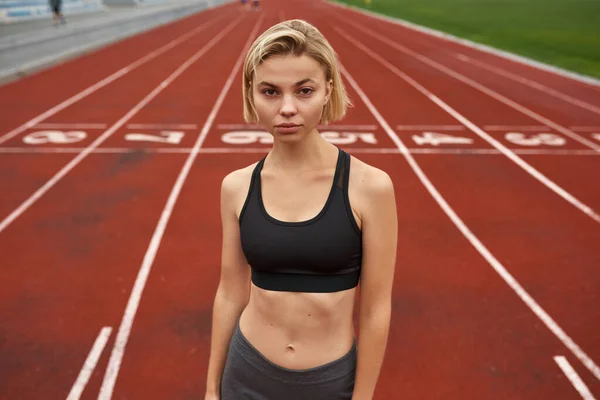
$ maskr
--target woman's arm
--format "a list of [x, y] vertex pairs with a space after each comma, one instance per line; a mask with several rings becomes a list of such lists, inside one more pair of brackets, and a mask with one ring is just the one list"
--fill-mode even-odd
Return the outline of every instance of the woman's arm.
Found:
[[214, 299], [212, 322], [210, 356], [208, 367], [206, 398], [219, 399], [220, 383], [225, 363], [229, 344], [237, 321], [248, 302], [250, 289], [250, 270], [241, 247], [238, 218], [236, 212], [240, 189], [244, 182], [244, 175], [241, 169], [230, 174], [223, 179], [221, 190], [221, 214], [223, 235], [222, 240], [222, 253], [220, 282]]
[[391, 314], [391, 299], [397, 247], [397, 215], [393, 184], [389, 176], [383, 171], [373, 168], [363, 180], [364, 190], [362, 197], [366, 203], [360, 212], [363, 243], [363, 260], [361, 273], [360, 294], [358, 357], [355, 385], [352, 400], [372, 400], [383, 360], [387, 343]]

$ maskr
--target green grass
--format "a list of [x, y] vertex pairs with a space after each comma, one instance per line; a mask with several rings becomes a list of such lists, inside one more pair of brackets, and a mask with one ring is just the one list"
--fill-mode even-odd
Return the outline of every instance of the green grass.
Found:
[[336, 0], [342, 3], [353, 5], [443, 31], [481, 43], [522, 55], [537, 60], [591, 76], [600, 77], [600, 0], [372, 0], [370, 5], [365, 4], [365, 0]]

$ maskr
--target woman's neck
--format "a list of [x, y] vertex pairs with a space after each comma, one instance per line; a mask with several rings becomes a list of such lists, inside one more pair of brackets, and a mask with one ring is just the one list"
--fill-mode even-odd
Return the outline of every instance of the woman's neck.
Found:
[[299, 142], [291, 143], [283, 143], [276, 140], [267, 158], [272, 168], [289, 172], [300, 172], [310, 170], [321, 169], [330, 165], [330, 160], [333, 155], [337, 158], [337, 149], [331, 144], [321, 137], [318, 131], [315, 129]]

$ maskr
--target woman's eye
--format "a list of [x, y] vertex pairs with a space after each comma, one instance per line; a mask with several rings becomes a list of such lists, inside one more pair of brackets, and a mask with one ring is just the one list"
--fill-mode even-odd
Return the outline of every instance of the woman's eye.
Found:
[[274, 96], [276, 93], [277, 92], [273, 89], [265, 89], [261, 92], [267, 96]]
[[304, 95], [309, 95], [313, 93], [311, 92], [315, 91], [311, 88], [302, 88], [300, 91], [301, 94]]

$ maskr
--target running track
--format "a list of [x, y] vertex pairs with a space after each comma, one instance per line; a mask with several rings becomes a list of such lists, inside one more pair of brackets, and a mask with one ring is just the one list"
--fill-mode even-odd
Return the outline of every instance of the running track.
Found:
[[347, 86], [355, 105], [345, 120], [321, 131], [332, 141], [361, 159], [387, 171], [395, 183], [400, 225], [391, 332], [387, 352], [375, 398], [379, 399], [590, 399], [600, 396], [600, 297], [600, 88], [515, 62], [320, 1], [264, 1], [263, 13], [241, 11], [235, 3], [218, 7], [112, 45], [0, 88], [0, 277], [0, 399], [203, 399], [210, 335], [211, 309], [219, 271], [220, 250], [219, 185], [224, 175], [261, 157], [270, 145], [261, 129], [242, 124], [240, 58], [257, 34], [282, 19], [305, 18], [320, 28], [340, 55]]

